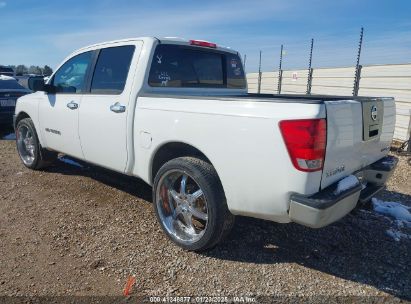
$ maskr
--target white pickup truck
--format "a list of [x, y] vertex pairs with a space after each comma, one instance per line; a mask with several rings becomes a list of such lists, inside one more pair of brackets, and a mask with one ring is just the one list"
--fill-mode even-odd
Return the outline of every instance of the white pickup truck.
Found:
[[153, 186], [153, 203], [160, 225], [171, 240], [187, 250], [204, 250], [217, 244], [232, 228], [235, 215], [248, 216], [282, 223], [295, 222], [315, 229], [333, 223], [351, 211], [359, 201], [366, 201], [377, 192], [381, 190], [396, 166], [397, 160], [387, 155], [391, 144], [395, 121], [395, 105], [393, 98], [249, 94], [240, 55], [231, 49], [201, 40], [144, 37], [97, 44], [77, 50], [65, 60], [46, 83], [35, 79], [30, 87], [36, 92], [18, 99], [14, 120], [18, 153], [25, 166], [32, 169], [40, 169], [51, 163], [59, 152], [122, 173], [138, 177]]

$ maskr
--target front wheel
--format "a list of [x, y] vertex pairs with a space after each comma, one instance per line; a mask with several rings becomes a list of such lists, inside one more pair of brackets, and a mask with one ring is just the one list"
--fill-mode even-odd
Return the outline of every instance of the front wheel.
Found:
[[181, 157], [170, 161], [161, 167], [155, 178], [153, 190], [153, 197], [156, 214], [162, 228], [171, 240], [184, 249], [195, 251], [199, 251], [211, 248], [221, 241], [230, 231], [234, 223], [234, 217], [228, 210], [224, 193], [220, 182], [216, 172], [212, 165], [202, 160], [190, 157]]
[[28, 168], [37, 170], [45, 167], [54, 161], [57, 157], [57, 153], [46, 150], [41, 147], [33, 122], [30, 118], [24, 118], [18, 122], [15, 130], [16, 136], [16, 143], [18, 152], [21, 159], [24, 165]]

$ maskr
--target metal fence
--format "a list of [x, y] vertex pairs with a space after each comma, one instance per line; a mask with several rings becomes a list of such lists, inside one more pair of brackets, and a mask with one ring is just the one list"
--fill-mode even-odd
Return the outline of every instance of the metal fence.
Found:
[[247, 73], [247, 79], [249, 92], [257, 93], [286, 94], [305, 94], [309, 93], [314, 94], [344, 95], [349, 96], [355, 95], [368, 96], [379, 96], [394, 97], [396, 101], [396, 124], [394, 138], [403, 141], [410, 138], [411, 126], [411, 63], [405, 64], [396, 64], [359, 66], [336, 68], [320, 68], [300, 70], [284, 70], [269, 72]]

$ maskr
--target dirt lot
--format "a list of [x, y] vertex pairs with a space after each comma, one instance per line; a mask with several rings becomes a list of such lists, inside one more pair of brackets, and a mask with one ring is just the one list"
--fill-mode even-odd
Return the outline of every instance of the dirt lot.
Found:
[[[127, 277], [131, 274], [136, 276], [134, 295], [142, 296], [167, 295], [243, 295], [302, 296], [306, 299], [324, 299], [320, 296], [352, 296], [356, 299], [379, 299], [395, 301], [411, 300], [411, 227], [399, 227], [395, 221], [368, 208], [355, 211], [334, 225], [318, 230], [313, 230], [294, 224], [279, 224], [253, 219], [237, 218], [235, 228], [227, 241], [215, 249], [202, 254], [182, 251], [167, 240], [156, 221], [151, 202], [151, 188], [137, 179], [124, 176], [86, 165], [80, 167], [61, 162], [45, 171], [36, 172], [25, 169], [18, 159], [13, 140], [0, 140], [0, 296], [121, 296]], [[386, 201], [395, 201], [411, 206], [411, 169], [406, 157], [402, 157], [400, 165], [385, 192], [378, 197]], [[387, 234], [387, 229], [401, 229], [405, 236], [397, 241]], [[372, 298], [376, 296], [389, 298]]]

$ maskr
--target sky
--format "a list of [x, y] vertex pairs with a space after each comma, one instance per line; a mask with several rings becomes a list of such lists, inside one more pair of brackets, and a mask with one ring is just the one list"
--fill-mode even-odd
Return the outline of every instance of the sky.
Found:
[[247, 56], [246, 65], [246, 72], [258, 71], [260, 49], [262, 53], [262, 71], [278, 70], [280, 45], [284, 45], [283, 69], [307, 68], [311, 38], [314, 38], [313, 67], [354, 66], [356, 61], [360, 29], [364, 26], [364, 41], [360, 64], [411, 63], [411, 0], [347, 0], [343, 1], [321, 0], [270, 0], [230, 0], [184, 1], [160, 0], [150, 1], [128, 0], [69, 0], [65, 1], [37, 0], [0, 0], [0, 65], [49, 65], [54, 69], [73, 51], [84, 46], [103, 41], [142, 36], [154, 36], [158, 37], [175, 36], [190, 39], [202, 39], [232, 48]]

